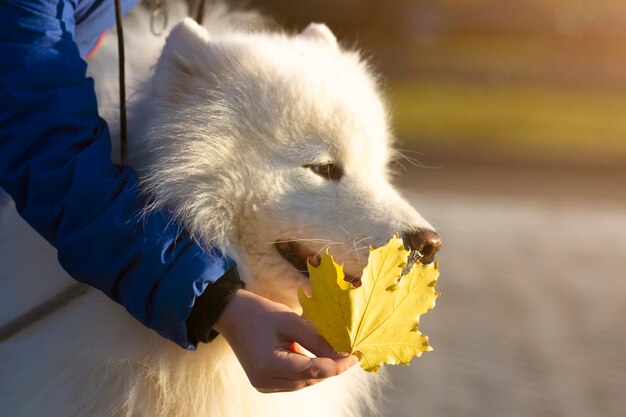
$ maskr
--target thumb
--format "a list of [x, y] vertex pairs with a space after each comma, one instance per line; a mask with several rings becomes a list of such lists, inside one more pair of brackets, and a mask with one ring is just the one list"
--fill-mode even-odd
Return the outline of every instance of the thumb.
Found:
[[283, 336], [288, 339], [289, 342], [296, 342], [318, 357], [325, 357], [333, 359], [343, 358], [345, 355], [337, 354], [323, 337], [316, 331], [312, 325], [298, 315], [294, 314], [285, 322], [282, 331]]

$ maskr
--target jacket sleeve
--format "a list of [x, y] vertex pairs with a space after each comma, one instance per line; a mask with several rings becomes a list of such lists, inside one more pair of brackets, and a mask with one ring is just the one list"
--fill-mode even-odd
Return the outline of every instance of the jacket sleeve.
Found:
[[138, 320], [183, 347], [193, 349], [196, 341], [188, 336], [185, 322], [197, 297], [211, 284], [233, 267], [233, 262], [216, 250], [203, 251], [164, 211], [141, 215], [143, 205], [135, 172], [131, 169], [118, 167], [111, 162], [110, 138], [106, 123], [98, 116], [93, 81], [85, 77], [86, 66], [73, 39], [75, 2], [59, 0], [12, 0], [0, 2], [0, 184], [12, 197], [21, 215], [46, 239], [57, 248], [59, 262], [74, 278], [98, 288], [125, 307]]

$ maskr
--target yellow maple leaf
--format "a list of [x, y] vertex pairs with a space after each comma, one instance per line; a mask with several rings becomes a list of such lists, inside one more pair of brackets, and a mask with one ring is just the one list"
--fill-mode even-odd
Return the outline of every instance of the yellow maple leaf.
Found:
[[439, 274], [437, 263], [426, 265], [416, 262], [406, 274], [402, 275], [410, 252], [404, 248], [402, 240], [395, 235], [386, 246], [370, 250], [368, 261], [361, 278], [362, 285], [358, 288], [344, 280], [343, 266], [336, 263], [328, 253], [323, 254], [319, 267], [308, 266], [310, 277], [311, 297], [301, 288], [298, 293], [304, 316], [329, 343], [336, 352], [348, 352], [357, 356], [361, 367], [367, 371], [375, 372], [384, 364], [408, 364], [412, 358], [432, 349], [428, 342], [428, 338], [419, 331], [419, 317], [435, 306], [435, 300], [439, 294], [434, 288]]

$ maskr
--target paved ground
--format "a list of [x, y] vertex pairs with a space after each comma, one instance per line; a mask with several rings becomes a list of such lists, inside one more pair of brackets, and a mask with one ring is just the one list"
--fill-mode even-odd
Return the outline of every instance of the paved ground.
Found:
[[445, 241], [441, 257], [440, 297], [437, 308], [422, 318], [422, 330], [430, 336], [435, 350], [414, 361], [410, 367], [388, 367], [392, 387], [386, 391], [383, 412], [388, 417], [420, 416], [439, 417], [609, 417], [626, 416], [626, 202], [625, 177], [619, 173], [572, 173], [557, 171], [452, 166], [438, 170], [409, 170], [407, 195], [419, 210], [438, 227]]

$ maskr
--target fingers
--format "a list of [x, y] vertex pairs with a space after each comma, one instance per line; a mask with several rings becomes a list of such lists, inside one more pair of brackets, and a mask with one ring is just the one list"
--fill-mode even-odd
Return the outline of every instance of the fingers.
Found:
[[309, 358], [305, 356], [285, 350], [277, 352], [276, 360], [269, 366], [273, 369], [267, 369], [264, 371], [277, 376], [259, 385], [253, 384], [260, 392], [268, 393], [273, 392], [295, 391], [318, 383], [330, 377], [338, 375], [344, 372], [352, 366], [357, 363], [357, 358], [353, 356], [338, 359], [322, 358]]
[[307, 387], [312, 386], [324, 380], [320, 379], [301, 380], [297, 381], [288, 379], [280, 378], [276, 378], [272, 380], [271, 388], [262, 388], [256, 387], [257, 391], [263, 393], [267, 393], [290, 392], [300, 390]]
[[325, 357], [310, 358], [303, 355], [286, 351], [281, 351], [277, 353], [277, 364], [279, 363], [280, 368], [275, 370], [278, 377], [294, 380], [324, 379], [341, 374], [357, 363], [357, 358], [353, 356], [344, 357], [337, 359], [323, 358]]

